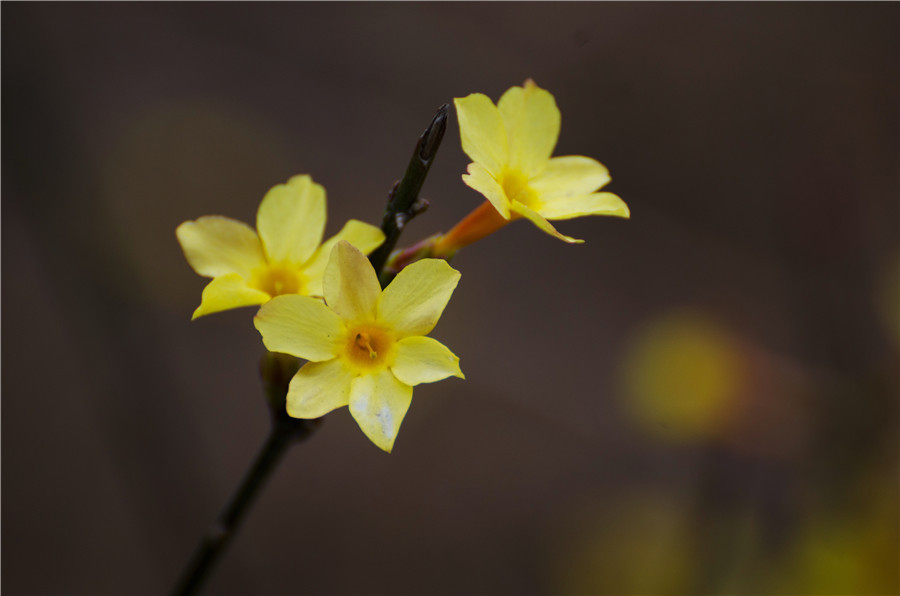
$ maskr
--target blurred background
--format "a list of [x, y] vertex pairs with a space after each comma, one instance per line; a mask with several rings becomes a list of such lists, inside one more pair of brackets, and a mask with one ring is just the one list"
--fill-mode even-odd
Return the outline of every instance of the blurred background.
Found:
[[[900, 8], [896, 3], [702, 4], [4, 3], [2, 10], [2, 588], [8, 594], [165, 594], [251, 462], [269, 430], [257, 369], [263, 348], [248, 308], [189, 321], [206, 281], [188, 268], [173, 233], [180, 222], [215, 213], [252, 223], [267, 188], [305, 172], [328, 189], [330, 236], [350, 217], [379, 224], [390, 186], [401, 176], [417, 139], [440, 104], [476, 91], [493, 97], [531, 77], [555, 95], [563, 116], [557, 155], [586, 154], [607, 165], [633, 219], [588, 218], [558, 223], [560, 231], [587, 240], [583, 246], [564, 245], [521, 221], [463, 251], [454, 261], [463, 278], [434, 335], [458, 354], [467, 377], [419, 387], [391, 456], [371, 445], [345, 409], [329, 415], [315, 436], [286, 454], [206, 588], [211, 594], [898, 594], [898, 368]], [[454, 116], [424, 189], [432, 207], [408, 228], [401, 246], [450, 227], [483, 200], [459, 180], [466, 167]]]

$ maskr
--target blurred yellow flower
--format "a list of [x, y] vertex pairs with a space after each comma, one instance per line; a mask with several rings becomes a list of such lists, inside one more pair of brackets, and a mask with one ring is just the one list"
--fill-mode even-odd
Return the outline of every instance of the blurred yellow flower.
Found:
[[728, 431], [732, 420], [740, 409], [743, 388], [748, 378], [743, 354], [736, 339], [729, 331], [701, 312], [675, 311], [651, 320], [637, 333], [625, 354], [622, 370], [625, 393], [631, 413], [645, 429], [664, 438], [678, 442], [691, 442], [722, 435]]
[[333, 237], [322, 244], [326, 218], [326, 198], [324, 188], [307, 175], [298, 175], [268, 191], [257, 210], [256, 232], [244, 223], [222, 216], [205, 216], [193, 221], [183, 222], [176, 230], [176, 235], [189, 264], [199, 275], [214, 278], [203, 290], [201, 304], [193, 313], [193, 318], [238, 307], [263, 304], [276, 296], [285, 294], [322, 295], [322, 279], [331, 249], [339, 240], [346, 240], [367, 254], [378, 247], [385, 239], [381, 229], [352, 219]]
[[287, 396], [287, 413], [294, 418], [316, 418], [346, 405], [364, 433], [381, 449], [390, 453], [403, 418], [410, 406], [414, 385], [445, 379], [450, 376], [464, 377], [459, 367], [459, 359], [443, 344], [425, 336], [434, 328], [461, 276], [442, 259], [423, 259], [404, 268], [383, 292], [373, 267], [360, 251], [343, 240], [334, 245], [324, 276], [324, 303], [309, 297], [296, 295], [280, 296], [263, 305], [253, 321], [267, 348], [309, 360], [292, 379]]
[[478, 93], [454, 99], [458, 116], [463, 151], [473, 160], [463, 178], [467, 185], [483, 194], [504, 220], [524, 216], [545, 232], [570, 243], [582, 241], [560, 234], [548, 220], [561, 220], [590, 215], [608, 215], [629, 218], [628, 206], [615, 194], [597, 191], [611, 180], [607, 169], [594, 159], [582, 156], [551, 157], [560, 132], [560, 114], [553, 95], [528, 79], [522, 87], [513, 87], [506, 91], [496, 106], [487, 96]]

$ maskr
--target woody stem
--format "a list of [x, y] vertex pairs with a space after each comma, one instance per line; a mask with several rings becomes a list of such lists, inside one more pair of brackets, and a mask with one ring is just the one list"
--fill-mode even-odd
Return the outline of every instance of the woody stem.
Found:
[[274, 420], [269, 436], [240, 485], [220, 515], [208, 531], [190, 560], [173, 592], [176, 596], [195, 594], [200, 588], [234, 535], [249, 508], [270, 474], [290, 445], [309, 436], [318, 420], [287, 419], [289, 420]]
[[403, 178], [391, 191], [389, 201], [383, 217], [382, 228], [386, 238], [383, 244], [369, 256], [376, 273], [380, 274], [390, 254], [393, 250], [407, 222], [427, 208], [427, 202], [419, 198], [419, 193], [429, 170], [446, 129], [449, 111], [449, 104], [445, 104], [440, 107], [429, 125], [420, 137]]

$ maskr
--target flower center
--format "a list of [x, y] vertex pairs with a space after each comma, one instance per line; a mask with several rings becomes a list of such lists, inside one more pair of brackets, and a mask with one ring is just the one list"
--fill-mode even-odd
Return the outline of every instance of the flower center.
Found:
[[284, 294], [291, 294], [300, 293], [303, 288], [303, 279], [301, 273], [294, 268], [282, 265], [268, 265], [253, 272], [252, 279], [250, 285], [255, 288], [268, 294], [273, 297]]
[[377, 353], [371, 345], [371, 336], [365, 332], [360, 332], [356, 334], [355, 339], [356, 347], [368, 351], [369, 355], [369, 358], [373, 360], [377, 358]]
[[534, 201], [535, 197], [534, 193], [528, 185], [528, 179], [521, 173], [514, 170], [505, 170], [501, 177], [501, 185], [507, 197], [510, 201], [517, 201], [527, 206], [531, 206]]
[[389, 331], [375, 324], [370, 323], [349, 328], [345, 346], [344, 356], [349, 363], [356, 368], [368, 371], [386, 366], [392, 359], [395, 346], [395, 339]]

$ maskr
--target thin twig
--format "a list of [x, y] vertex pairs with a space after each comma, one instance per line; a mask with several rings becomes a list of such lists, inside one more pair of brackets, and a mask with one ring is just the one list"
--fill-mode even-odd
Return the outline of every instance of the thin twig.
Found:
[[370, 255], [370, 260], [376, 272], [380, 274], [389, 256], [396, 245], [400, 235], [408, 221], [426, 209], [429, 204], [423, 199], [419, 199], [419, 193], [436, 154], [447, 126], [450, 104], [443, 104], [438, 110], [431, 122], [419, 139], [403, 178], [391, 191], [389, 201], [383, 217], [382, 228], [386, 238], [383, 244]]
[[309, 436], [318, 420], [287, 419], [274, 421], [266, 441], [249, 471], [227, 505], [201, 542], [172, 593], [180, 596], [194, 594], [201, 586], [236, 532], [244, 516], [271, 472], [291, 444]]

